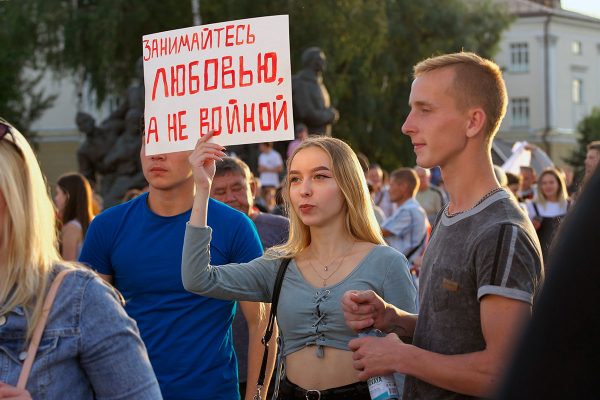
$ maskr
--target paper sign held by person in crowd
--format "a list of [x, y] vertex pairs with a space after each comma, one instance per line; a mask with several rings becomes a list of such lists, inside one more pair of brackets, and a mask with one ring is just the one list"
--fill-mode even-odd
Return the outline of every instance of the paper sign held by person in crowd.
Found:
[[144, 77], [145, 87], [145, 143], [147, 155], [192, 150], [199, 138], [214, 129], [213, 141], [224, 146], [294, 139], [293, 126], [290, 55], [289, 46], [289, 18], [285, 15], [240, 20], [199, 26], [145, 35], [143, 39]]

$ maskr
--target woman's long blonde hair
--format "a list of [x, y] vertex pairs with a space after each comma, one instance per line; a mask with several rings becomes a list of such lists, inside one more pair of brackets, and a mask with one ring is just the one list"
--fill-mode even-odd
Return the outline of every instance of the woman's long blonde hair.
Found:
[[33, 330], [40, 316], [47, 286], [48, 276], [54, 264], [60, 261], [57, 244], [56, 220], [54, 207], [45, 181], [34, 153], [24, 137], [11, 125], [0, 119], [0, 121], [10, 127], [10, 131], [0, 142], [0, 194], [4, 199], [6, 205], [1, 225], [0, 240], [0, 316], [6, 314], [17, 306], [22, 306], [26, 313], [28, 321], [27, 337], [30, 338]]
[[[315, 147], [322, 149], [330, 157], [333, 175], [344, 197], [346, 210], [345, 223], [346, 232], [350, 234], [355, 240], [370, 242], [376, 244], [385, 244], [381, 231], [375, 217], [365, 177], [357, 157], [353, 150], [343, 141], [335, 138], [327, 137], [312, 137], [303, 141], [287, 161], [287, 168], [289, 172], [292, 161], [297, 154], [306, 148]], [[267, 253], [272, 256], [293, 258], [311, 243], [310, 228], [303, 223], [292, 206], [290, 198], [290, 188], [289, 177], [285, 178], [282, 193], [290, 221], [289, 237], [286, 243], [272, 248]]]

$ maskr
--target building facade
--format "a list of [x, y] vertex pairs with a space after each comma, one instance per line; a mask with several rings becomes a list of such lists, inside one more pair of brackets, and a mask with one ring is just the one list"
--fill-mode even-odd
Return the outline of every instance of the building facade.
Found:
[[508, 141], [525, 140], [538, 145], [547, 152], [559, 167], [565, 164], [563, 158], [569, 156], [577, 144], [577, 124], [596, 107], [600, 107], [600, 19], [561, 9], [559, 0], [532, 1], [524, 0], [496, 0], [505, 4], [516, 19], [512, 25], [504, 34], [495, 60], [503, 69], [509, 97], [509, 103], [506, 117], [500, 128], [499, 137]]

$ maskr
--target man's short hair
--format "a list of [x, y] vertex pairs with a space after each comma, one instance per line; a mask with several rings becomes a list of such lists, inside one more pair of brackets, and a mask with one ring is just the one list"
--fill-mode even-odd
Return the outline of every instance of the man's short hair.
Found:
[[506, 112], [507, 104], [507, 92], [500, 68], [493, 62], [470, 52], [460, 52], [428, 58], [418, 63], [414, 68], [414, 77], [416, 78], [428, 72], [447, 67], [451, 67], [455, 73], [452, 96], [456, 99], [457, 107], [464, 109], [478, 106], [482, 108], [486, 115], [486, 123], [484, 127], [484, 133], [490, 142], [497, 131]]
[[393, 171], [390, 175], [390, 180], [397, 182], [403, 182], [408, 184], [409, 189], [411, 192], [411, 197], [414, 197], [419, 187], [419, 178], [415, 170], [411, 168], [400, 168]]
[[253, 179], [253, 175], [250, 169], [247, 164], [243, 161], [237, 158], [231, 157], [223, 157], [221, 160], [216, 162], [216, 166], [215, 177], [220, 177], [229, 174], [229, 173], [242, 175], [249, 183]]
[[522, 178], [521, 176], [510, 172], [506, 172], [507, 181], [507, 185], [518, 184], [520, 185]]
[[600, 140], [596, 140], [598, 141], [593, 141], [588, 144], [587, 146], [587, 150], [595, 150], [599, 152], [600, 152]]

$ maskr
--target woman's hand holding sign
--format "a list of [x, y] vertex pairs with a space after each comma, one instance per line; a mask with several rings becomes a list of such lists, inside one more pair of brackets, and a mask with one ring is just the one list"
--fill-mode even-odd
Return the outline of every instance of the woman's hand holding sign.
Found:
[[199, 139], [193, 151], [188, 159], [192, 168], [195, 183], [198, 190], [205, 190], [210, 191], [213, 177], [216, 169], [215, 162], [221, 160], [226, 154], [222, 151], [226, 149], [221, 145], [209, 142], [213, 135], [213, 131], [211, 131]]
[[190, 224], [198, 227], [205, 227], [207, 224], [207, 210], [210, 191], [216, 168], [215, 163], [225, 156], [224, 152], [225, 148], [221, 145], [209, 142], [213, 135], [212, 130], [208, 134], [199, 139], [193, 151], [188, 158], [192, 170], [196, 191], [190, 219]]

